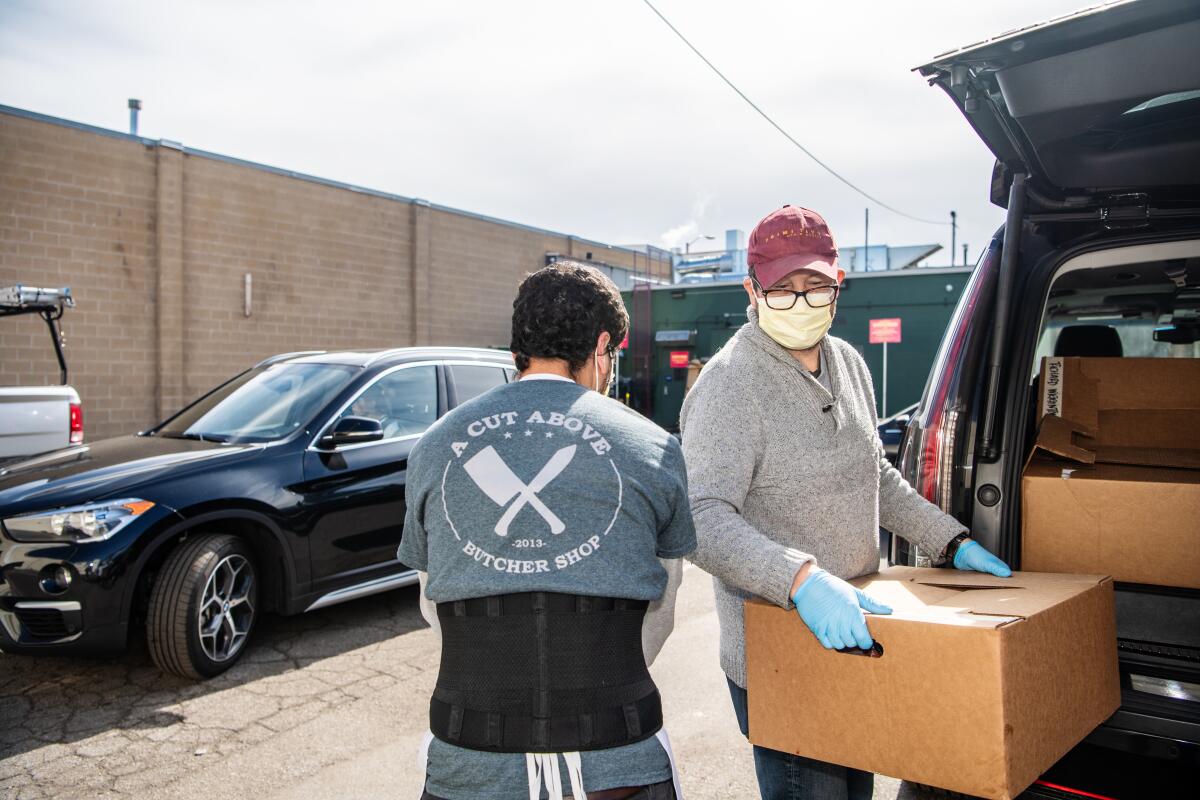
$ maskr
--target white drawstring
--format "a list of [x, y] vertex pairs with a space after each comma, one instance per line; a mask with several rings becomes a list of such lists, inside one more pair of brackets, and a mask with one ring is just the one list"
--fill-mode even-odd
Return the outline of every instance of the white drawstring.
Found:
[[526, 761], [528, 788], [530, 798], [535, 798], [535, 788], [540, 798], [540, 788], [542, 784], [541, 773], [541, 764], [540, 759], [533, 754], [525, 754]]
[[[549, 800], [563, 800], [561, 774], [558, 762], [558, 753], [527, 753], [526, 759], [528, 786], [530, 800], [539, 800], [544, 783]], [[567, 772], [574, 800], [587, 800], [583, 788], [581, 758], [578, 752], [562, 753], [567, 768]]]
[[546, 767], [543, 771], [543, 776], [547, 785], [548, 800], [562, 800], [563, 796], [562, 791], [561, 777], [559, 767], [558, 759], [556, 754], [543, 754], [542, 759]]
[[576, 800], [586, 800], [586, 795], [583, 788], [582, 774], [581, 757], [579, 752], [567, 752], [562, 755], [566, 764], [573, 797]]
[[[536, 754], [526, 754], [529, 800], [539, 800], [544, 780], [547, 787], [549, 800], [563, 800], [560, 772], [556, 753]], [[563, 754], [574, 800], [587, 800], [583, 788], [581, 757], [579, 752], [568, 752]], [[683, 800], [683, 796], [678, 769], [665, 727], [658, 731], [656, 737], [665, 751], [671, 767], [673, 783], [677, 800]], [[418, 753], [418, 767], [422, 776], [427, 773], [429, 747], [434, 737], [429, 731], [422, 738]]]
[[683, 800], [683, 795], [678, 768], [666, 730], [665, 725], [657, 732], [656, 737], [664, 749], [669, 761], [672, 773], [672, 779], [676, 800]]

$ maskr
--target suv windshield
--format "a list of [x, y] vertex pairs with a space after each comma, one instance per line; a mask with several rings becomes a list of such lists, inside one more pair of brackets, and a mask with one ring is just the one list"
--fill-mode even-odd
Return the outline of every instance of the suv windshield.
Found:
[[356, 372], [354, 368], [342, 365], [290, 363], [270, 365], [246, 371], [189, 406], [155, 430], [152, 434], [169, 438], [182, 438], [223, 442], [266, 442], [281, 439], [302, 428], [345, 386]]

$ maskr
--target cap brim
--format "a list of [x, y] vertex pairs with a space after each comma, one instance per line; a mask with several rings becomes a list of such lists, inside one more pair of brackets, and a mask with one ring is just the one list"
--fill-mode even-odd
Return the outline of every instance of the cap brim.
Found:
[[766, 289], [792, 273], [803, 270], [817, 273], [836, 283], [841, 283], [845, 273], [838, 265], [836, 256], [831, 258], [809, 254], [792, 254], [753, 267], [760, 285]]

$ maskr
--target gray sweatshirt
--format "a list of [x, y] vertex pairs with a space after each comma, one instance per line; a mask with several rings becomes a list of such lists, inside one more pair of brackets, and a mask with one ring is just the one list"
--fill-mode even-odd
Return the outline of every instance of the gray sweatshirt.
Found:
[[745, 688], [743, 601], [756, 596], [790, 609], [789, 589], [799, 568], [810, 560], [840, 578], [852, 578], [878, 570], [878, 530], [880, 526], [917, 544], [925, 552], [938, 553], [966, 527], [920, 496], [886, 459], [878, 434], [872, 380], [862, 357], [845, 341], [828, 335], [822, 342], [822, 367], [828, 374], [832, 392], [758, 327], [756, 310], [749, 308], [749, 321], [707, 364], [682, 406], [681, 424], [691, 503], [699, 546], [689, 558], [713, 576], [720, 627], [720, 665], [733, 682]]

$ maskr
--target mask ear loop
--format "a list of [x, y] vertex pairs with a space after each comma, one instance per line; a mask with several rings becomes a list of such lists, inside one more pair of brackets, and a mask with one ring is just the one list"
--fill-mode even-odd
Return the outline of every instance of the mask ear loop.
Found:
[[602, 387], [599, 378], [599, 358], [604, 354], [609, 352], [606, 348], [593, 352], [594, 382], [593, 387], [596, 392], [601, 394], [607, 397], [613, 374], [611, 362], [612, 357], [610, 354], [610, 369], [609, 382]]
[[[606, 349], [596, 353], [594, 358], [595, 370], [596, 391], [607, 397], [614, 385], [615, 369], [615, 359], [616, 357], [611, 349]], [[607, 355], [610, 362], [610, 372], [602, 387], [599, 379], [599, 373], [598, 362], [601, 354]]]
[[750, 279], [755, 290], [755, 307], [758, 313], [762, 315], [764, 309], [775, 311], [766, 303], [766, 290], [756, 278]]

